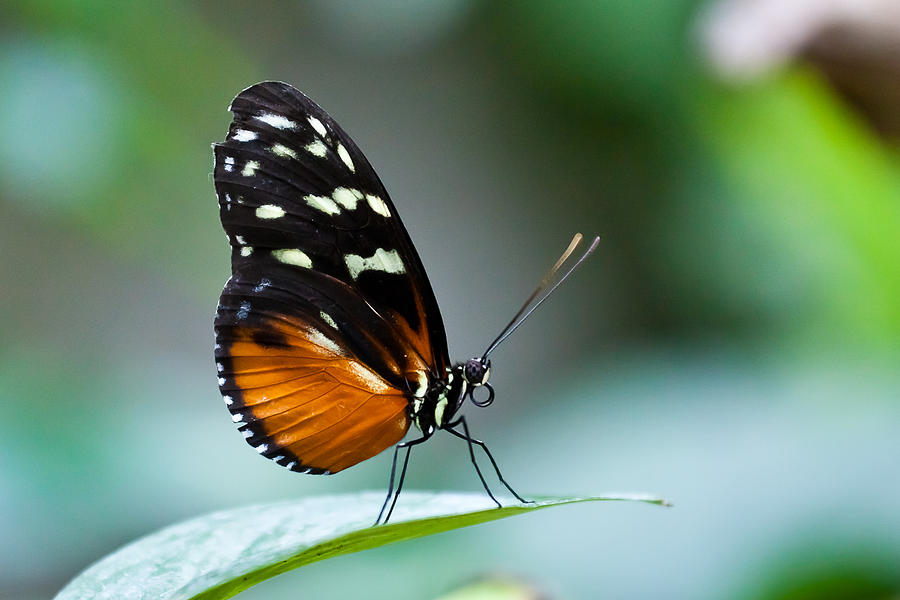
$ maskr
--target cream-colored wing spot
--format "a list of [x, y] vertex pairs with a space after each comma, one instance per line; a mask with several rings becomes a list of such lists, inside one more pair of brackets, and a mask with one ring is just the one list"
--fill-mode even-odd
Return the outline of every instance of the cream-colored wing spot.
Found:
[[312, 262], [310, 257], [299, 249], [277, 249], [272, 251], [272, 254], [275, 259], [285, 264], [307, 268], [312, 268]]
[[404, 263], [396, 250], [387, 251], [379, 247], [371, 257], [364, 257], [354, 254], [349, 254], [345, 255], [345, 263], [352, 278], [356, 280], [363, 271], [370, 270], [374, 270], [392, 274], [401, 274], [406, 272]]
[[270, 113], [261, 113], [260, 115], [256, 115], [254, 118], [274, 128], [282, 130], [293, 130], [297, 129], [297, 123], [281, 115]]

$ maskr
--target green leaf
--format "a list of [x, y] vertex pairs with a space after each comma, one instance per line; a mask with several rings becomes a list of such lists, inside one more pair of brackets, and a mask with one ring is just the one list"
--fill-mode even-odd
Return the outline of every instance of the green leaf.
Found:
[[266, 579], [316, 561], [549, 507], [582, 502], [627, 500], [666, 505], [663, 500], [644, 495], [626, 495], [580, 498], [542, 498], [525, 506], [512, 500], [503, 500], [508, 506], [497, 508], [482, 494], [404, 492], [390, 524], [372, 527], [384, 496], [379, 492], [365, 492], [245, 507], [213, 513], [171, 526], [133, 542], [94, 564], [72, 581], [56, 596], [57, 600], [89, 598], [126, 600], [132, 598], [202, 599], [206, 600], [228, 598]]

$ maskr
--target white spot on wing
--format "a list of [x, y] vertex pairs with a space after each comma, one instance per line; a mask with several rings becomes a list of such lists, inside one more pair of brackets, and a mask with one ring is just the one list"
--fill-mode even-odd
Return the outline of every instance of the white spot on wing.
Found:
[[283, 217], [286, 213], [282, 207], [272, 204], [266, 204], [258, 207], [255, 212], [257, 218], [262, 219], [274, 219]]
[[246, 142], [255, 140], [258, 137], [256, 132], [244, 129], [237, 129], [232, 137], [233, 140], [240, 142]]
[[390, 217], [391, 215], [389, 210], [385, 202], [378, 196], [367, 194], [366, 199], [368, 203], [372, 210], [381, 215], [385, 217]]
[[236, 423], [243, 421], [243, 417], [240, 413], [236, 413], [232, 415], [232, 421]]
[[330, 198], [325, 196], [308, 195], [303, 198], [310, 206], [328, 214], [332, 215], [340, 213], [340, 209], [334, 201]]
[[235, 237], [235, 241], [240, 245], [245, 245], [245, 238], [241, 235], [236, 235]]
[[327, 148], [322, 141], [316, 140], [305, 146], [305, 150], [317, 157], [325, 157], [327, 153]]
[[262, 278], [259, 283], [259, 284], [254, 287], [253, 290], [256, 293], [262, 292], [267, 287], [271, 286], [271, 281], [266, 278]]
[[291, 461], [286, 465], [284, 466], [288, 469], [292, 469], [296, 464], [296, 461]]
[[320, 136], [324, 137], [328, 133], [323, 123], [318, 119], [316, 117], [310, 116], [308, 120], [310, 124]]
[[375, 270], [393, 274], [400, 274], [405, 273], [405, 267], [397, 251], [393, 250], [389, 251], [381, 248], [377, 249], [372, 257], [365, 258], [359, 255], [353, 254], [349, 254], [344, 257], [348, 272], [355, 281], [363, 271], [370, 270]]
[[312, 343], [326, 349], [335, 354], [342, 354], [340, 346], [332, 340], [326, 336], [320, 331], [314, 328], [310, 328], [307, 332], [308, 340]]
[[346, 149], [342, 144], [338, 143], [337, 150], [338, 155], [348, 168], [351, 172], [355, 173], [355, 166], [351, 158], [349, 153]]
[[270, 113], [261, 113], [261, 114], [254, 117], [254, 118], [271, 126], [277, 129], [288, 129], [293, 130], [297, 128], [297, 124], [293, 121], [281, 115]]
[[251, 309], [250, 303], [247, 299], [241, 302], [240, 307], [237, 313], [236, 317], [239, 321], [247, 318]]
[[320, 311], [320, 317], [330, 326], [335, 329], [338, 329], [338, 325], [332, 317], [324, 311]]
[[267, 451], [268, 449], [268, 445], [266, 444], [260, 444], [260, 445], [256, 447], [257, 452], [261, 454]]
[[306, 268], [312, 268], [312, 262], [308, 255], [298, 249], [278, 249], [272, 251], [272, 255], [280, 262], [291, 265], [300, 266]]
[[218, 380], [218, 385], [221, 386], [225, 385], [226, 381], [225, 378], [219, 377]]
[[225, 162], [224, 167], [223, 167], [226, 172], [232, 172], [234, 168], [235, 160], [233, 157], [225, 157]]
[[245, 246], [241, 247], [240, 252], [241, 256], [246, 257], [250, 256], [253, 252], [253, 248], [249, 246]]
[[358, 377], [361, 382], [369, 389], [377, 393], [382, 393], [390, 390], [390, 386], [385, 383], [377, 374], [360, 363], [353, 361], [348, 361], [348, 365], [351, 372]]
[[347, 210], [354, 210], [358, 204], [359, 198], [356, 193], [362, 194], [357, 191], [342, 187], [340, 187], [335, 189], [332, 195], [333, 200]]
[[255, 175], [256, 171], [259, 167], [259, 162], [255, 161], [247, 161], [242, 171], [241, 170], [241, 175], [248, 177]]
[[226, 405], [231, 405], [233, 402], [233, 398], [229, 395], [225, 395], [224, 394], [223, 399]]
[[281, 157], [287, 157], [297, 159], [298, 157], [297, 153], [292, 149], [288, 147], [281, 144], [274, 144], [271, 149], [274, 154]]

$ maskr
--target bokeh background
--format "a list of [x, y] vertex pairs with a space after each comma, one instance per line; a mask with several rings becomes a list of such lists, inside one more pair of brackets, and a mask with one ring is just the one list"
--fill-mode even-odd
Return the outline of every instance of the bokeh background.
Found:
[[[385, 454], [334, 477], [297, 476], [257, 456], [236, 432], [216, 390], [211, 318], [230, 265], [212, 186], [210, 143], [224, 138], [232, 95], [260, 79], [284, 79], [310, 94], [349, 131], [379, 171], [427, 266], [448, 328], [451, 353], [461, 360], [482, 351], [576, 231], [603, 236], [594, 258], [493, 357], [497, 401], [489, 410], [467, 409], [475, 435], [488, 440], [507, 477], [525, 494], [585, 494], [627, 490], [656, 492], [676, 503], [671, 510], [635, 505], [574, 506], [314, 564], [246, 592], [241, 598], [431, 598], [486, 573], [521, 578], [557, 598], [900, 598], [900, 129], [900, 10], [891, 0], [675, 0], [371, 1], [124, 3], [92, 1], [6, 0], [0, 8], [0, 598], [48, 598], [84, 567], [136, 536], [199, 513], [246, 503], [384, 487], [391, 457]], [[416, 451], [407, 485], [428, 489], [480, 489], [462, 444], [446, 435]]]

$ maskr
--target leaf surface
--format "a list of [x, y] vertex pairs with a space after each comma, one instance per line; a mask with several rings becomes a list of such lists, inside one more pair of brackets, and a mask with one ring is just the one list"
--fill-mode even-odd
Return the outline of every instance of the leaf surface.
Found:
[[206, 600], [229, 598], [261, 581], [313, 562], [397, 542], [560, 505], [599, 501], [634, 501], [663, 505], [665, 501], [645, 495], [622, 495], [579, 498], [571, 497], [543, 498], [525, 505], [504, 498], [504, 508], [497, 508], [481, 493], [448, 493], [404, 492], [389, 525], [372, 526], [384, 496], [379, 491], [353, 494], [308, 498], [301, 500], [249, 506], [212, 513], [170, 526], [131, 543], [100, 560], [74, 579], [56, 596], [57, 600], [89, 598], [127, 600], [133, 599]]

